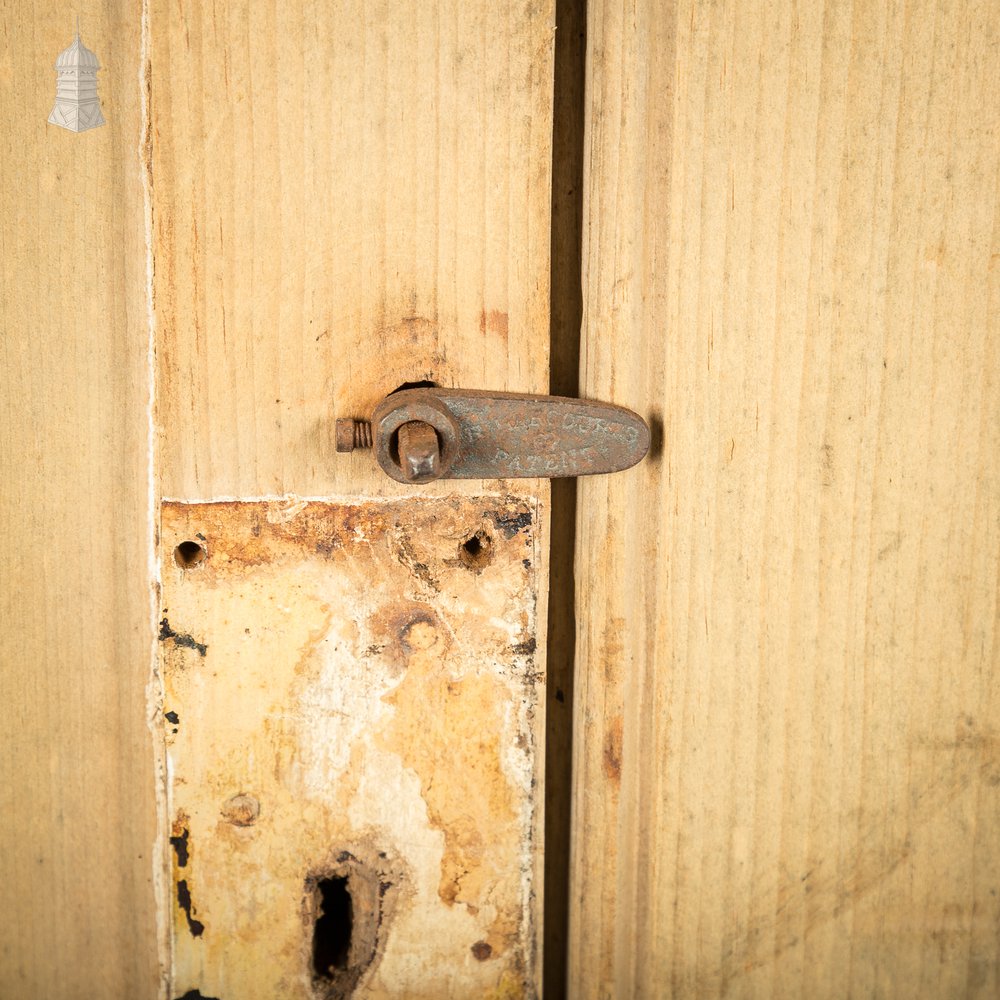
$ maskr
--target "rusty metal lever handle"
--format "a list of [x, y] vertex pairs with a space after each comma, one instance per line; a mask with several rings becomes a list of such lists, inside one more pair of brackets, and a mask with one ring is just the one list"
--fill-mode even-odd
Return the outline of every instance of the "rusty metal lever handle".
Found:
[[627, 469], [641, 460], [648, 451], [650, 436], [647, 424], [631, 410], [608, 403], [562, 397], [434, 388], [407, 389], [387, 396], [376, 408], [370, 422], [338, 418], [336, 426], [336, 445], [339, 453], [373, 445], [379, 465], [392, 479], [405, 483], [424, 483], [439, 479], [557, 478], [610, 473]]

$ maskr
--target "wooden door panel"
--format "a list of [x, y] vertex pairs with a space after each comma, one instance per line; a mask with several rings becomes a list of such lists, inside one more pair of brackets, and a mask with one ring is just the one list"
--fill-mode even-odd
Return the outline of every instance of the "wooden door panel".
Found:
[[345, 493], [400, 494], [365, 456], [334, 455], [333, 415], [367, 416], [384, 395], [409, 381], [430, 380], [448, 386], [542, 392], [548, 389], [548, 288], [553, 24], [551, 3], [321, 2], [211, 4], [152, 0], [150, 13], [158, 444], [161, 495], [180, 499]]
[[108, 124], [79, 134], [47, 123], [56, 95], [55, 60], [74, 40], [74, 9], [60, 3], [0, 1], [0, 551], [0, 697], [5, 717], [0, 767], [0, 857], [5, 899], [0, 939], [0, 997], [152, 997], [158, 982], [152, 854], [156, 823], [155, 785], [145, 704], [153, 651], [152, 523], [148, 507], [150, 341], [143, 192], [140, 4], [116, 2], [79, 6], [82, 41], [100, 58], [99, 90]]
[[[359, 3], [207, 4], [152, 0], [150, 7], [154, 304], [157, 344], [157, 474], [161, 511], [163, 697], [154, 707], [165, 737], [163, 843], [188, 831], [187, 866], [165, 849], [172, 874], [160, 908], [173, 933], [166, 963], [172, 997], [196, 988], [209, 997], [312, 995], [311, 956], [321, 893], [315, 881], [344, 879], [357, 908], [347, 962], [314, 995], [433, 996], [534, 995], [540, 971], [541, 680], [547, 580], [547, 482], [447, 483], [404, 488], [380, 472], [371, 453], [334, 454], [334, 419], [367, 416], [382, 397], [405, 383], [546, 392], [548, 384], [548, 292], [553, 24], [551, 3]], [[208, 538], [206, 566], [186, 572], [174, 565], [173, 550], [184, 532]], [[242, 794], [259, 802], [260, 818], [244, 828], [219, 816], [226, 802]], [[459, 544], [481, 530], [494, 548], [489, 566], [463, 565]], [[255, 516], [267, 557], [245, 557], [247, 524]], [[509, 538], [495, 518], [508, 507], [531, 519]], [[407, 648], [409, 632], [436, 631], [432, 652]], [[336, 658], [308, 652], [341, 642]], [[230, 709], [243, 703], [249, 713], [237, 726]], [[243, 628], [267, 638], [245, 646]]]
[[658, 425], [651, 461], [622, 476], [580, 483], [577, 593], [580, 628], [570, 984], [577, 997], [993, 997], [1000, 991], [1000, 811], [998, 589], [1000, 562], [1000, 303], [998, 230], [1000, 7], [978, 3], [681, 3], [589, 4], [588, 109], [583, 392], [636, 407]]

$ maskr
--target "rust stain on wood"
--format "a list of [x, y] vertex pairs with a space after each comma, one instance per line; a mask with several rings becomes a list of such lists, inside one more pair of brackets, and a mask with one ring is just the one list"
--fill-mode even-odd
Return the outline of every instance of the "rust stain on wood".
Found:
[[[273, 502], [164, 503], [162, 510], [164, 723], [175, 893], [171, 990], [229, 997], [531, 996], [536, 931], [535, 842], [542, 674], [535, 665], [537, 503], [516, 496], [343, 503]], [[207, 556], [187, 569], [169, 556], [183, 541], [198, 541]], [[489, 559], [472, 563], [458, 554], [473, 537], [489, 540]]]
[[505, 345], [508, 341], [508, 332], [509, 324], [508, 313], [497, 309], [484, 310], [480, 314], [480, 332], [484, 335], [488, 333], [497, 336]]
[[605, 775], [616, 787], [620, 783], [623, 745], [623, 720], [621, 716], [616, 716], [609, 722], [605, 737], [603, 755]]

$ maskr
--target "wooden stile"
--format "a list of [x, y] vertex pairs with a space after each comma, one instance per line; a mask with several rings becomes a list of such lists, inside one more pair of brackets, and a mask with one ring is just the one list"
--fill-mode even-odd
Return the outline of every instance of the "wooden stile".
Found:
[[[186, 842], [184, 866], [172, 856], [171, 988], [245, 997], [343, 995], [436, 997], [534, 995], [540, 978], [543, 703], [548, 484], [544, 481], [447, 483], [405, 488], [385, 477], [369, 451], [334, 454], [334, 417], [368, 417], [381, 398], [406, 383], [543, 392], [548, 388], [548, 293], [553, 25], [551, 4], [372, 3], [211, 5], [151, 3], [152, 152], [159, 472], [163, 511], [163, 707], [182, 721], [167, 728], [166, 828]], [[331, 976], [316, 975], [313, 926], [324, 913], [317, 883], [345, 879], [357, 909], [348, 950]], [[184, 531], [207, 546], [206, 575], [176, 569], [170, 558]], [[246, 794], [260, 803], [259, 821], [233, 832], [223, 803]], [[465, 565], [460, 547], [481, 531], [491, 554], [481, 565]], [[208, 648], [204, 657], [184, 646], [186, 636]], [[255, 723], [233, 722], [235, 704]]]
[[1000, 991], [1000, 783], [997, 595], [1000, 560], [1000, 329], [997, 210], [1000, 157], [998, 7], [990, 4], [593, 3], [589, 4], [582, 393], [626, 404], [653, 418], [658, 439], [652, 460], [623, 476], [580, 483], [577, 582], [579, 635], [569, 984], [573, 997], [989, 997]]
[[55, 58], [73, 41], [73, 12], [62, 4], [0, 3], [0, 259], [0, 548], [0, 689], [5, 735], [0, 761], [0, 858], [5, 886], [5, 912], [0, 939], [0, 997], [155, 997], [158, 977], [154, 898], [155, 778], [146, 705], [153, 638], [151, 527], [149, 504], [149, 320], [141, 142], [140, 6], [112, 3], [82, 14], [81, 37], [100, 58], [99, 89], [108, 125], [78, 134], [46, 123], [55, 97]]

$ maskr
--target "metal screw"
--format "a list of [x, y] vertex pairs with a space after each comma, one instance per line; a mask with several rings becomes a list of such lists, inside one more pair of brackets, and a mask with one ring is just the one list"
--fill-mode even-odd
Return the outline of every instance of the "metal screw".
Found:
[[368, 449], [372, 448], [373, 438], [372, 426], [369, 421], [346, 418], [337, 418], [335, 425], [335, 445], [337, 453], [349, 453], [356, 449]]
[[230, 824], [241, 827], [247, 827], [253, 825], [259, 817], [261, 809], [259, 800], [252, 795], [240, 793], [227, 800], [222, 809], [222, 815]]

